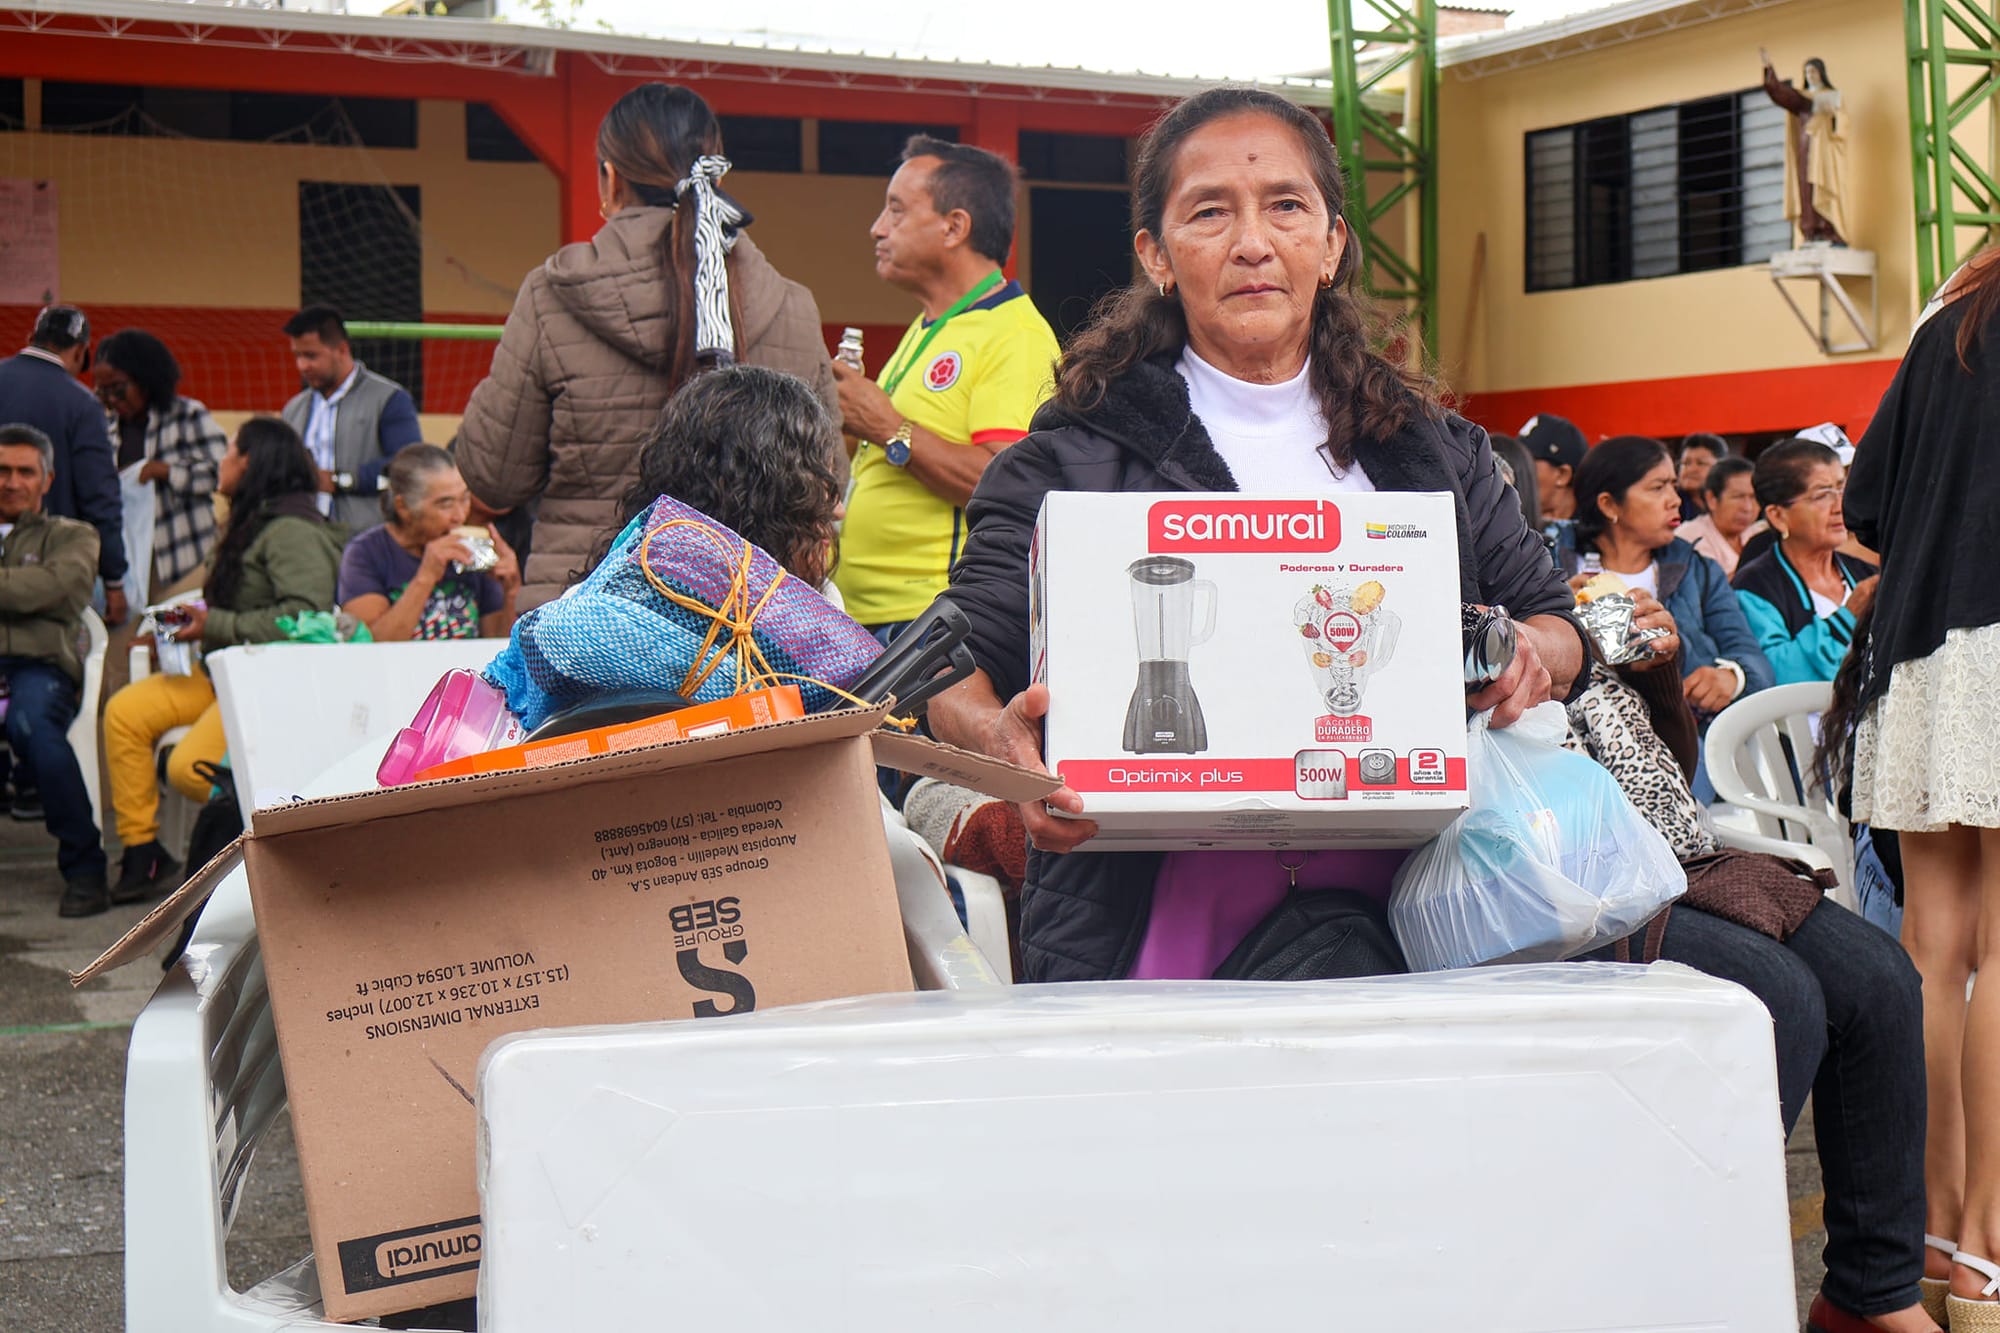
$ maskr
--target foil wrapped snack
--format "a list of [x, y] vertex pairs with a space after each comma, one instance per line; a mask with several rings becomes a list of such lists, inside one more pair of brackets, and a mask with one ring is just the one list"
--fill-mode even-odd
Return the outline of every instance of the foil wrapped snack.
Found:
[[462, 526], [452, 531], [462, 540], [472, 554], [472, 559], [461, 563], [462, 568], [472, 572], [487, 572], [497, 565], [499, 556], [488, 528], [477, 526]]
[[162, 674], [172, 676], [191, 676], [204, 656], [200, 642], [175, 640], [172, 635], [192, 621], [192, 608], [206, 605], [199, 593], [190, 593], [145, 609], [137, 630], [139, 636], [152, 635], [155, 659]]
[[1613, 592], [1580, 601], [1575, 613], [1608, 665], [1617, 666], [1639, 661], [1652, 655], [1651, 641], [1666, 636], [1664, 628], [1635, 629], [1636, 604], [1628, 592]]

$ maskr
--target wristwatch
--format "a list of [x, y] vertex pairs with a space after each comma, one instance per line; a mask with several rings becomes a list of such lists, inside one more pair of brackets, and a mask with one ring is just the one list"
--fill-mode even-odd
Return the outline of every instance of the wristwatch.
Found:
[[353, 493], [356, 480], [355, 474], [348, 472], [335, 472], [333, 476], [335, 493], [344, 495]]
[[898, 428], [882, 445], [887, 463], [895, 467], [903, 468], [909, 463], [911, 456], [911, 440], [913, 432], [913, 424], [906, 418]]

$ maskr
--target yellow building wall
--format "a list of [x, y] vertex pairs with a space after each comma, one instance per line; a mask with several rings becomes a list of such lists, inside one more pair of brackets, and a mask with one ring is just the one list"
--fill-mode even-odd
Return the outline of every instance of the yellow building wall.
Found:
[[[301, 299], [300, 185], [301, 181], [419, 188], [423, 309], [429, 317], [504, 317], [522, 279], [560, 245], [559, 180], [542, 164], [478, 162], [466, 158], [463, 103], [423, 99], [418, 103], [417, 148], [407, 150], [74, 133], [0, 132], [0, 178], [53, 179], [57, 193], [60, 298], [90, 311], [100, 334], [140, 321], [168, 340], [186, 369], [188, 390], [233, 419], [252, 410], [273, 410], [297, 385], [272, 313], [296, 309]], [[751, 234], [780, 271], [811, 288], [825, 323], [869, 326], [872, 355], [883, 356], [917, 309], [911, 297], [875, 277], [869, 229], [884, 203], [885, 178], [735, 171], [726, 184], [756, 217]], [[432, 341], [426, 345], [426, 405], [444, 410], [427, 419], [426, 439], [448, 438], [456, 408], [490, 362], [490, 342]], [[368, 265], [376, 229], [326, 227], [325, 244], [338, 264]], [[1029, 281], [1027, 189], [1018, 196], [1017, 275]], [[33, 305], [0, 307], [0, 318], [24, 335]], [[29, 124], [38, 122], [39, 82], [28, 81]]]
[[[555, 247], [558, 232], [557, 182], [541, 164], [466, 161], [462, 103], [420, 102], [418, 148], [410, 150], [222, 142], [158, 137], [0, 133], [0, 176], [53, 179], [58, 191], [61, 298], [81, 304], [293, 308], [300, 300], [299, 183], [307, 180], [420, 187], [424, 251], [423, 296], [427, 311], [505, 315], [521, 277]], [[368, 262], [357, 247], [351, 261]]]
[[[1887, 0], [1800, 0], [1506, 72], [1468, 79], [1452, 68], [1442, 72], [1440, 90], [1438, 324], [1434, 343], [1450, 385], [1465, 394], [1816, 366], [1899, 356], [1917, 307], [1902, 7]], [[1767, 46], [1780, 73], [1796, 80], [1805, 58], [1821, 57], [1845, 100], [1848, 240], [1878, 255], [1881, 312], [1878, 351], [1841, 358], [1824, 357], [1758, 265], [1554, 292], [1528, 293], [1525, 282], [1525, 135], [1533, 131], [1746, 89], [1761, 81], [1758, 46]]]

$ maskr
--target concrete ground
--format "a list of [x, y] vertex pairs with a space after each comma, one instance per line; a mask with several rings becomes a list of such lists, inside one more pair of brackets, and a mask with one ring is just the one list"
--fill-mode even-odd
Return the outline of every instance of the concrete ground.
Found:
[[[136, 963], [74, 992], [65, 973], [86, 963], [145, 914], [143, 904], [76, 921], [61, 920], [54, 910], [61, 887], [50, 843], [39, 826], [13, 823], [0, 814], [0, 1332], [15, 1333], [110, 1333], [123, 1327], [122, 1257], [123, 1070], [129, 1028], [158, 978], [150, 964]], [[310, 1250], [288, 1124], [282, 1118], [258, 1154], [229, 1244], [230, 1279], [241, 1289], [287, 1265]], [[1820, 1280], [1822, 1186], [1807, 1117], [1787, 1153], [1800, 1320]]]
[[[14, 823], [0, 813], [0, 1329], [10, 1333], [106, 1333], [123, 1328], [123, 1073], [130, 1026], [159, 975], [149, 964], [136, 964], [72, 991], [66, 973], [87, 963], [146, 913], [144, 904], [68, 922], [55, 914], [61, 887], [50, 842], [40, 826]], [[229, 1247], [231, 1280], [246, 1287], [303, 1256], [310, 1249], [287, 1122], [281, 1120], [256, 1158]]]

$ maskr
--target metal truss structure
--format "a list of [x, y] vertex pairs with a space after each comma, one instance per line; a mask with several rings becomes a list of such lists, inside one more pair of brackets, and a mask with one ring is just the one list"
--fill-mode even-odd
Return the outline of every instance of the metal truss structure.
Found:
[[[1376, 298], [1402, 306], [1428, 340], [1435, 335], [1438, 239], [1436, 173], [1437, 123], [1437, 35], [1434, 0], [1329, 0], [1334, 136], [1349, 181], [1346, 218], [1362, 253], [1362, 283]], [[1400, 116], [1383, 108], [1380, 90], [1397, 74], [1404, 88]]]
[[1919, 291], [1926, 298], [2000, 226], [2000, 106], [2000, 13], [1977, 0], [1905, 0], [1910, 119]]

